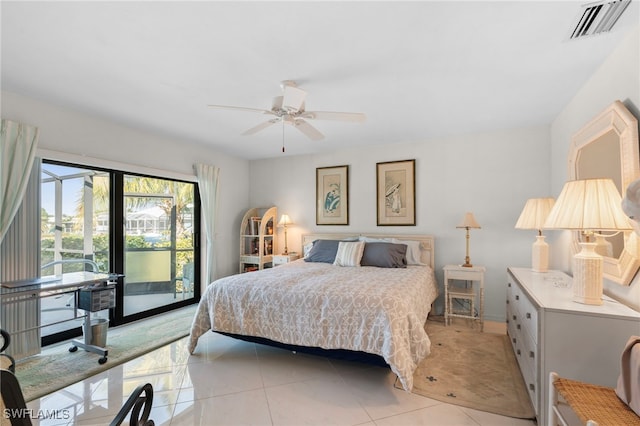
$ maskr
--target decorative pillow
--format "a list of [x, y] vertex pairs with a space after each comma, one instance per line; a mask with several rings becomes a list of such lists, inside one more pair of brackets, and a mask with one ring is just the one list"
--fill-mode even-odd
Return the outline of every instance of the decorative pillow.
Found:
[[386, 268], [407, 268], [407, 263], [406, 254], [408, 245], [404, 244], [398, 244], [382, 242], [365, 242], [364, 252], [360, 264], [363, 266], [372, 266]]
[[403, 244], [407, 245], [407, 250], [406, 254], [407, 264], [410, 265], [425, 265], [421, 260], [421, 250], [419, 241], [407, 240], [402, 240], [393, 238], [392, 242], [398, 244]]
[[337, 266], [352, 266], [350, 267], [360, 266], [360, 262], [362, 258], [364, 250], [365, 244], [364, 242], [347, 242], [341, 241], [339, 243], [337, 253], [334, 260], [333, 264]]
[[320, 240], [322, 239], [313, 241], [313, 247], [309, 251], [304, 260], [308, 262], [333, 263], [336, 257], [336, 254], [338, 250], [339, 240]]

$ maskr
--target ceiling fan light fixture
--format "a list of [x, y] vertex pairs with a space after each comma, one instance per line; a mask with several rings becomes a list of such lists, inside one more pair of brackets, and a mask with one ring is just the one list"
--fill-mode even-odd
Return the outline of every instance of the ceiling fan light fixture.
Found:
[[289, 112], [297, 112], [303, 109], [305, 99], [307, 92], [294, 86], [285, 86], [282, 103], [282, 109], [283, 109]]

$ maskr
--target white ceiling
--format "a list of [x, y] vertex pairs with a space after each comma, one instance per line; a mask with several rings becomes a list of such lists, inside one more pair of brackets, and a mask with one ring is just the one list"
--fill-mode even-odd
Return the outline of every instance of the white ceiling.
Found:
[[282, 156], [282, 126], [276, 125], [250, 137], [240, 133], [269, 118], [258, 113], [210, 109], [206, 104], [224, 104], [269, 109], [272, 97], [280, 94], [280, 80], [293, 79], [307, 92], [306, 110], [362, 112], [368, 116], [365, 124], [314, 120], [313, 125], [327, 137], [314, 143], [291, 126], [285, 126], [286, 155], [328, 152], [344, 147], [423, 141], [452, 135], [549, 124], [632, 28], [640, 23], [638, 2], [633, 2], [610, 33], [568, 42], [569, 32], [585, 1], [359, 2], [227, 2], [211, 1], [189, 2], [21, 2], [1, 1], [2, 89], [73, 108], [136, 128], [177, 139], [207, 144], [227, 153], [251, 159]]

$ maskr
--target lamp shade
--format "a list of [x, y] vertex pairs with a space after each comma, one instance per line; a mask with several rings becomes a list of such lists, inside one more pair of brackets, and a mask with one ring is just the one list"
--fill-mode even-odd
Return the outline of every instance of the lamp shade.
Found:
[[479, 228], [481, 228], [474, 217], [473, 213], [471, 212], [467, 212], [464, 217], [461, 223], [460, 224], [455, 227], [457, 228], [481, 229]]
[[293, 224], [293, 223], [289, 216], [286, 214], [282, 214], [279, 221], [277, 225], [281, 227], [284, 226], [294, 225]]
[[564, 187], [548, 217], [544, 227], [551, 229], [581, 230], [586, 236], [586, 241], [580, 241], [581, 251], [573, 257], [573, 300], [579, 303], [598, 305], [602, 304], [603, 282], [603, 257], [596, 251], [597, 243], [591, 242], [589, 237], [596, 231], [607, 230], [628, 230], [632, 229], [629, 219], [624, 213], [621, 206], [621, 196], [611, 179], [585, 179], [566, 182]]
[[592, 179], [578, 180], [566, 182], [544, 225], [548, 229], [563, 229], [588, 231], [599, 230], [632, 230], [629, 219], [624, 213], [621, 207], [621, 196], [612, 179]]
[[532, 247], [532, 270], [535, 272], [545, 272], [548, 270], [549, 248], [548, 244], [544, 241], [544, 237], [541, 231], [549, 214], [553, 207], [555, 202], [554, 198], [535, 198], [527, 200], [515, 226], [516, 229], [534, 229], [539, 232]]
[[555, 203], [554, 198], [532, 198], [527, 201], [516, 223], [515, 228], [518, 229], [530, 229], [539, 230], [543, 229], [545, 223], [547, 218]]

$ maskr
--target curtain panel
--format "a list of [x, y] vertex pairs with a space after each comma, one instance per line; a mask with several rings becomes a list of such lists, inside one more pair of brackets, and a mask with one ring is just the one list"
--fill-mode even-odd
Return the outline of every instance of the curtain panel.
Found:
[[219, 168], [211, 165], [197, 164], [194, 167], [196, 172], [201, 200], [202, 210], [202, 214], [204, 221], [207, 242], [206, 259], [206, 269], [205, 278], [207, 286], [216, 279], [216, 252], [215, 248], [217, 207], [218, 193]]
[[2, 119], [0, 133], [0, 242], [2, 241], [20, 205], [25, 192], [35, 157], [38, 142], [39, 128], [8, 120]]

